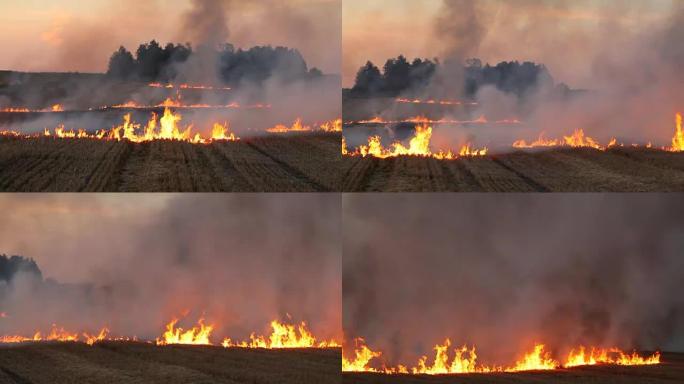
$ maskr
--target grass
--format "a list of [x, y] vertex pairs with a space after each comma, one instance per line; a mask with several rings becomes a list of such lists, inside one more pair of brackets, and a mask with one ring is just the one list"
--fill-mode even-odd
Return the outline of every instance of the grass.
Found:
[[306, 349], [284, 350], [244, 349], [225, 349], [221, 347], [186, 346], [174, 346], [158, 347], [150, 344], [125, 342], [105, 342], [90, 347], [79, 343], [32, 343], [0, 347], [0, 383], [37, 384], [86, 383], [161, 383], [165, 384], [188, 383], [283, 383], [340, 383], [341, 349]]
[[340, 135], [332, 133], [311, 133], [298, 135], [271, 136], [205, 145], [195, 145], [183, 142], [159, 141], [138, 144], [127, 142], [44, 138], [32, 139], [0, 138], [0, 191], [17, 192], [74, 192], [79, 191], [102, 192], [320, 192], [339, 191]]
[[616, 148], [605, 152], [586, 148], [572, 149], [554, 149], [536, 152], [523, 152], [453, 160], [439, 160], [428, 158], [404, 157], [384, 159], [352, 157], [344, 157], [342, 164], [342, 190], [346, 192], [374, 191], [379, 192], [442, 192], [446, 191], [461, 192], [659, 192], [684, 191], [684, 154], [644, 148]]

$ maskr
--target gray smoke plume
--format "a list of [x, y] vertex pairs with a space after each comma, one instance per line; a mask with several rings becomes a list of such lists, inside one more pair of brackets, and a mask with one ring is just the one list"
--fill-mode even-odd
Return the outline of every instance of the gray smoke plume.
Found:
[[434, 357], [432, 347], [448, 337], [454, 346], [476, 345], [480, 361], [501, 364], [510, 363], [537, 342], [542, 342], [559, 357], [579, 344], [642, 350], [684, 351], [684, 301], [679, 293], [684, 290], [682, 249], [684, 245], [683, 204], [677, 196], [639, 195], [566, 195], [544, 196], [518, 195], [413, 195], [401, 196], [380, 195], [344, 197], [343, 324], [347, 342], [362, 336], [372, 348], [382, 350], [388, 363], [414, 364], [423, 353]]
[[20, 273], [8, 282], [0, 280], [0, 310], [9, 316], [0, 320], [0, 334], [32, 334], [37, 329], [48, 330], [53, 323], [71, 330], [95, 332], [102, 326], [108, 326], [114, 334], [153, 339], [161, 335], [165, 324], [174, 317], [181, 317], [183, 327], [193, 326], [198, 318], [204, 316], [207, 324], [217, 325], [211, 340], [218, 344], [226, 336], [236, 339], [248, 339], [250, 333], [269, 334], [269, 321], [307, 322], [316, 337], [341, 338], [341, 275], [339, 235], [341, 223], [338, 197], [318, 195], [172, 195], [148, 194], [135, 196], [113, 195], [83, 195], [3, 196], [0, 200], [0, 209], [9, 213], [0, 225], [0, 250], [9, 255], [18, 254], [35, 259], [46, 280], [36, 279], [35, 274]]

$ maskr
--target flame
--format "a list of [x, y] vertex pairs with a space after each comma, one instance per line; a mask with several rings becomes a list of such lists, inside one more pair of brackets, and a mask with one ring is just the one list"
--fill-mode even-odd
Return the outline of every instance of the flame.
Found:
[[311, 127], [303, 125], [301, 118], [298, 118], [290, 128], [284, 125], [279, 124], [272, 128], [265, 129], [268, 133], [280, 133], [299, 132], [312, 131]]
[[222, 346], [226, 348], [234, 347], [253, 348], [282, 349], [285, 348], [326, 348], [339, 347], [340, 345], [333, 340], [316, 342], [317, 340], [308, 329], [306, 323], [302, 322], [297, 326], [290, 324], [282, 323], [274, 319], [270, 324], [272, 331], [268, 337], [262, 336], [256, 336], [254, 332], [250, 336], [250, 341], [234, 342], [229, 338], [223, 339]]
[[326, 132], [342, 132], [342, 120], [343, 119], [340, 118], [333, 120], [320, 124], [319, 127], [320, 130]]
[[[228, 123], [214, 123], [211, 136], [205, 139], [200, 133], [192, 134], [192, 125], [183, 128], [179, 125], [182, 120], [182, 115], [165, 108], [163, 116], [159, 119], [156, 113], [152, 113], [151, 117], [144, 128], [132, 121], [132, 115], [129, 113], [123, 116], [123, 124], [107, 130], [101, 130], [91, 134], [82, 129], [76, 131], [72, 129], [67, 130], [63, 125], [59, 125], [54, 129], [54, 138], [75, 138], [109, 140], [114, 140], [118, 141], [125, 140], [137, 143], [159, 140], [168, 140], [185, 141], [197, 144], [205, 144], [217, 141], [236, 141], [240, 140], [234, 133], [230, 132]], [[41, 136], [49, 137], [53, 134], [46, 128]], [[25, 136], [30, 138], [35, 136]]]
[[568, 355], [563, 367], [570, 367], [602, 364], [619, 365], [655, 365], [660, 363], [660, 353], [657, 352], [651, 356], [645, 357], [638, 355], [635, 350], [630, 355], [616, 348], [609, 349], [591, 348], [587, 348], [581, 346], [577, 349], [573, 349]]
[[498, 120], [491, 122], [484, 115], [472, 120], [462, 120], [442, 118], [443, 119], [431, 119], [423, 115], [421, 115], [399, 120], [386, 120], [380, 117], [375, 117], [369, 120], [351, 121], [346, 124], [353, 125], [378, 124], [396, 124], [405, 123], [443, 125], [454, 125], [477, 124], [504, 124], [508, 125], [517, 124], [522, 124], [522, 122], [516, 118]]
[[548, 147], [559, 147], [566, 146], [575, 148], [584, 147], [592, 148], [600, 150], [604, 150], [619, 145], [616, 138], [612, 138], [607, 145], [602, 145], [596, 140], [586, 135], [585, 134], [583, 129], [579, 129], [574, 131], [571, 135], [565, 136], [561, 139], [545, 139], [543, 131], [539, 136], [537, 140], [528, 144], [525, 140], [518, 140], [513, 143], [513, 147], [521, 149], [527, 148]]
[[680, 152], [684, 151], [684, 131], [682, 127], [682, 113], [677, 113], [675, 118], [676, 122], [676, 128], [675, 135], [672, 140], [672, 146], [670, 151], [675, 152]]
[[[368, 145], [362, 145], [353, 152], [346, 151], [346, 141], [343, 149], [343, 153], [351, 156], [355, 156], [359, 155], [363, 157], [370, 156], [380, 158], [386, 158], [402, 156], [432, 157], [438, 159], [454, 159], [458, 157], [454, 152], [450, 150], [433, 153], [430, 148], [430, 143], [432, 135], [432, 127], [427, 124], [420, 124], [415, 127], [414, 136], [410, 139], [408, 147], [399, 142], [394, 142], [388, 148], [383, 147], [379, 136], [373, 136], [368, 139]], [[481, 156], [486, 155], [488, 149], [474, 149], [469, 142], [458, 151], [459, 156]]]
[[441, 105], [470, 105], [474, 106], [479, 104], [476, 102], [464, 102], [453, 100], [441, 100], [427, 99], [429, 100], [414, 99], [398, 98], [394, 100], [398, 103], [418, 104]]
[[660, 363], [660, 353], [656, 353], [650, 356], [642, 357], [635, 352], [628, 354], [616, 348], [608, 349], [591, 348], [589, 354], [584, 347], [571, 351], [564, 364], [560, 364], [558, 360], [555, 360], [547, 350], [545, 345], [540, 343], [535, 344], [533, 350], [525, 354], [514, 364], [507, 367], [478, 364], [475, 346], [471, 348], [464, 346], [453, 350], [454, 356], [450, 358], [451, 341], [447, 338], [443, 344], [437, 344], [433, 349], [435, 353], [434, 358], [430, 359], [426, 356], [420, 357], [416, 366], [410, 369], [403, 365], [388, 367], [383, 364], [381, 368], [371, 367], [371, 362], [378, 359], [382, 356], [382, 352], [373, 350], [366, 345], [364, 339], [358, 338], [355, 342], [355, 346], [352, 358], [342, 357], [342, 370], [349, 372], [372, 372], [388, 374], [425, 374], [429, 375], [502, 372], [516, 372], [546, 370], [555, 370], [561, 368], [569, 368], [584, 365], [606, 364], [631, 366], [636, 365], [655, 365]]
[[209, 90], [231, 90], [231, 87], [217, 87], [205, 85], [201, 85], [181, 84], [180, 85], [168, 84], [165, 85], [160, 83], [151, 83], [147, 85], [150, 87], [159, 88], [175, 89], [173, 88], [186, 89]]
[[182, 344], [187, 345], [213, 345], [208, 338], [213, 330], [213, 325], [205, 325], [203, 317], [198, 320], [198, 326], [193, 327], [184, 331], [181, 327], [175, 328], [179, 320], [174, 318], [173, 320], [166, 325], [166, 329], [161, 338], [156, 339], [156, 344], [159, 345]]

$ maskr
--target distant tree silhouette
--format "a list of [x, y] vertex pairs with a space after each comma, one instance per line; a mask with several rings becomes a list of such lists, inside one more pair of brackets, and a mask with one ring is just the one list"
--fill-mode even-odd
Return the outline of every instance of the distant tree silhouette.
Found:
[[[376, 95], [397, 96], [409, 90], [420, 91], [428, 86], [441, 65], [439, 61], [416, 59], [409, 63], [405, 56], [401, 55], [396, 58], [389, 59], [385, 64], [382, 72], [369, 60], [357, 73], [356, 80], [351, 92], [354, 96], [372, 96]], [[516, 61], [499, 63], [495, 66], [483, 65], [481, 60], [475, 58], [467, 60], [462, 67], [465, 79], [463, 92], [464, 96], [475, 96], [479, 89], [484, 86], [491, 85], [504, 92], [522, 96], [540, 84], [553, 84], [553, 79], [545, 66], [529, 62], [520, 63]]]
[[140, 45], [136, 51], [135, 57], [122, 46], [110, 58], [107, 74], [112, 77], [120, 79], [134, 79], [150, 82], [171, 82], [178, 76], [179, 64], [185, 63], [194, 55], [200, 52], [203, 57], [216, 58], [217, 62], [218, 74], [226, 84], [237, 85], [244, 83], [253, 83], [260, 84], [270, 77], [276, 76], [284, 80], [294, 80], [306, 78], [316, 78], [324, 75], [319, 69], [313, 68], [309, 70], [303, 57], [298, 50], [281, 47], [259, 46], [244, 50], [240, 49], [236, 50], [232, 44], [225, 44], [217, 48], [199, 47], [199, 51], [195, 52], [189, 44], [174, 44], [170, 43], [162, 47], [157, 41], [153, 40], [148, 43]]
[[21, 256], [9, 256], [2, 254], [0, 257], [0, 281], [3, 280], [8, 283], [14, 278], [16, 274], [20, 272], [29, 274], [41, 280], [42, 280], [42, 273], [33, 259], [25, 258]]

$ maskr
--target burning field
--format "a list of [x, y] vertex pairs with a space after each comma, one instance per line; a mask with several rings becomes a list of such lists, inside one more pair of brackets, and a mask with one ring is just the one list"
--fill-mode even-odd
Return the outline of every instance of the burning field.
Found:
[[[167, 11], [165, 31], [151, 28], [156, 21], [147, 20], [133, 33], [118, 24], [106, 32], [107, 38], [97, 42], [81, 37], [70, 41], [65, 34], [83, 36], [93, 20], [78, 20], [44, 33], [55, 46], [40, 55], [57, 54], [36, 70], [33, 65], [17, 58], [17, 46], [7, 52], [0, 65], [11, 65], [18, 70], [0, 71], [0, 190], [4, 191], [211, 192], [322, 192], [339, 190], [341, 120], [339, 70], [327, 56], [338, 56], [338, 51], [321, 52], [315, 35], [335, 28], [330, 16], [339, 13], [333, 1], [311, 7], [299, 2], [281, 2], [277, 16], [269, 2], [261, 1], [246, 5], [225, 1], [193, 1]], [[275, 37], [264, 24], [276, 17], [279, 27], [278, 44], [254, 45]], [[151, 41], [133, 45], [148, 38], [148, 34], [187, 41], [182, 43]], [[121, 2], [104, 0], [100, 5], [120, 14]], [[243, 25], [240, 18], [228, 18], [233, 14], [262, 21]], [[39, 34], [20, 30], [12, 32], [21, 39]], [[62, 11], [71, 17], [81, 11], [67, 8]], [[135, 19], [152, 18], [146, 10]], [[307, 24], [307, 33], [301, 33], [299, 24]], [[235, 37], [230, 32], [235, 26], [241, 31]]]
[[[683, 303], [679, 297], [683, 267], [677, 252], [682, 242], [678, 217], [684, 208], [675, 196], [644, 199], [631, 195], [605, 199], [597, 195], [570, 195], [552, 198], [512, 195], [507, 197], [482, 195], [390, 196], [356, 196], [344, 198], [343, 316], [344, 338], [342, 367], [345, 382], [373, 383], [406, 382], [444, 383], [457, 382], [559, 382], [656, 383], [681, 381], [684, 377], [681, 312]], [[442, 226], [426, 225], [438, 221]]]
[[[0, 201], [3, 211], [12, 211], [0, 229], [3, 240], [0, 246], [13, 254], [36, 255], [35, 259], [22, 256], [0, 256], [0, 377], [16, 383], [121, 382], [136, 377], [146, 382], [307, 383], [339, 382], [341, 354], [339, 247], [331, 242], [339, 230], [338, 200], [322, 196], [217, 196], [141, 195], [132, 198], [121, 195], [51, 196], [7, 196]], [[24, 226], [46, 230], [46, 241], [25, 241], [38, 233], [16, 230]], [[298, 220], [285, 226], [295, 216]]]
[[[371, 6], [352, 2], [342, 5], [350, 20], [344, 29], [345, 63], [343, 102], [342, 190], [404, 192], [448, 191], [465, 192], [581, 192], [684, 191], [682, 157], [684, 138], [682, 127], [682, 96], [675, 84], [682, 84], [683, 55], [677, 43], [684, 35], [681, 28], [684, 11], [679, 3], [611, 6], [612, 2], [578, 2], [564, 1], [518, 5], [504, 1], [441, 0], [413, 10], [408, 4], [394, 8], [393, 18], [378, 20]], [[395, 28], [405, 22], [422, 26], [403, 31]], [[587, 34], [603, 36], [587, 44]], [[379, 32], [394, 29], [393, 35]]]

